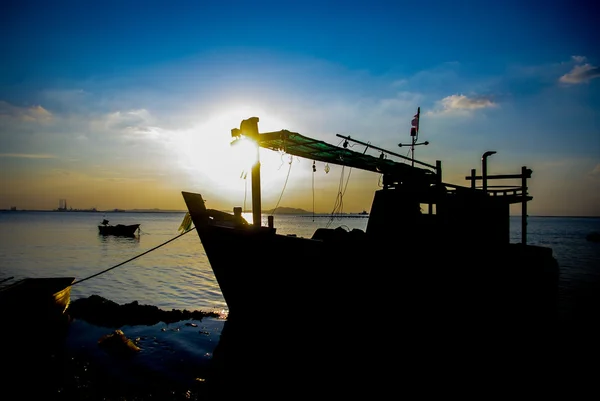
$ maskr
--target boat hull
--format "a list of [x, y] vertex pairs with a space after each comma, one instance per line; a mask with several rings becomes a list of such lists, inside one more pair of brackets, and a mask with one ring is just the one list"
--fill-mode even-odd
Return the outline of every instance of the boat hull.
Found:
[[140, 224], [124, 225], [119, 224], [117, 225], [99, 225], [98, 227], [100, 236], [101, 235], [126, 236], [130, 237], [135, 236], [139, 228]]
[[[376, 244], [366, 239], [331, 242], [273, 234], [265, 230], [261, 234], [251, 229], [236, 229], [228, 227], [208, 226], [198, 234], [232, 316], [241, 315], [256, 316], [259, 312], [281, 317], [300, 313], [339, 314], [361, 314], [402, 313], [406, 315], [443, 318], [445, 311], [452, 308], [451, 319], [480, 317], [482, 310], [494, 320], [502, 317], [513, 320], [519, 316], [527, 321], [550, 318], [555, 310], [557, 268], [552, 257], [542, 248], [514, 245], [486, 250], [485, 255], [496, 255], [488, 260], [484, 257], [465, 257], [451, 261], [446, 258], [451, 247], [438, 248], [436, 252], [413, 243], [409, 250], [422, 256], [411, 261], [408, 249], [380, 258], [376, 253], [380, 248], [391, 248], [394, 244]], [[536, 314], [530, 315], [531, 310], [537, 310]]]
[[186, 201], [200, 239], [228, 307], [231, 317], [249, 319], [265, 313], [282, 322], [310, 313], [312, 318], [323, 315], [323, 321], [345, 320], [357, 315], [401, 316], [414, 323], [435, 322], [487, 322], [497, 326], [501, 321], [529, 325], [551, 324], [556, 317], [558, 266], [550, 249], [518, 244], [484, 247], [468, 252], [460, 252], [461, 242], [449, 239], [434, 246], [426, 241], [398, 243], [392, 239], [373, 238], [359, 230], [348, 232], [342, 229], [319, 229], [311, 239], [277, 234], [275, 229], [265, 227], [237, 226], [208, 219], [197, 199], [188, 195]]
[[[8, 389], [14, 387], [18, 392], [24, 389], [36, 399], [37, 392], [43, 393], [40, 399], [47, 399], [56, 395], [56, 390], [52, 393], [44, 393], [57, 384], [51, 378], [58, 377], [63, 374], [61, 362], [64, 354], [64, 346], [69, 330], [71, 320], [68, 314], [68, 307], [70, 303], [71, 285], [74, 281], [74, 277], [52, 277], [48, 278], [26, 278], [0, 288], [0, 314], [2, 321], [2, 328], [0, 334], [3, 361], [6, 365], [4, 377]], [[32, 386], [31, 378], [35, 378], [35, 385]]]
[[[322, 390], [351, 395], [364, 390], [370, 395], [377, 391], [386, 396], [387, 390], [397, 388], [398, 370], [414, 372], [405, 378], [410, 381], [423, 379], [419, 372], [425, 372], [453, 383], [461, 379], [461, 369], [456, 370], [456, 361], [464, 363], [471, 375], [478, 374], [478, 367], [487, 372], [525, 355], [533, 361], [531, 366], [543, 367], [557, 340], [555, 328], [558, 296], [558, 267], [550, 249], [516, 244], [456, 256], [460, 244], [448, 242], [432, 248], [426, 244], [373, 241], [365, 235], [328, 231], [331, 236], [324, 240], [278, 235], [274, 229], [230, 226], [206, 221], [202, 214], [191, 213], [197, 232], [229, 309], [229, 315], [214, 356], [216, 366], [213, 380], [218, 388], [237, 388], [241, 385], [260, 394], [274, 390], [264, 382], [264, 376], [286, 388], [304, 389], [310, 394]], [[254, 362], [259, 354], [265, 368], [257, 369]]]
[[[17, 338], [30, 350], [46, 351], [62, 341], [67, 334], [70, 323], [70, 319], [67, 310], [70, 303], [71, 285], [74, 281], [74, 277], [51, 277], [49, 278], [25, 278], [0, 289], [0, 313], [5, 327], [0, 331], [0, 343]], [[24, 347], [16, 347], [15, 352], [24, 352]], [[39, 329], [31, 328], [34, 326]]]

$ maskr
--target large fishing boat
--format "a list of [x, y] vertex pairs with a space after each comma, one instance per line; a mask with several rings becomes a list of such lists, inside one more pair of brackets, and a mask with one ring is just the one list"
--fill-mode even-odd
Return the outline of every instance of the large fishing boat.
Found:
[[[229, 320], [239, 327], [263, 314], [268, 314], [283, 341], [277, 344], [290, 350], [287, 344], [294, 343], [294, 354], [311, 351], [317, 343], [321, 352], [331, 355], [327, 361], [345, 361], [352, 365], [355, 357], [340, 357], [357, 344], [348, 341], [356, 331], [376, 330], [378, 344], [369, 353], [407, 358], [408, 350], [421, 362], [434, 354], [437, 359], [451, 351], [453, 356], [479, 353], [493, 345], [497, 352], [549, 340], [557, 317], [558, 265], [550, 248], [527, 244], [527, 203], [532, 200], [526, 184], [533, 171], [524, 165], [517, 174], [487, 175], [486, 160], [494, 151], [483, 154], [481, 176], [474, 169], [465, 178], [471, 185], [461, 186], [443, 181], [441, 161], [431, 165], [412, 158], [347, 137], [338, 136], [381, 152], [381, 157], [372, 156], [286, 130], [259, 133], [257, 117], [242, 121], [240, 129], [232, 129], [233, 140], [250, 139], [261, 147], [313, 160], [369, 171], [382, 176], [382, 188], [375, 191], [365, 230], [337, 228], [318, 228], [311, 237], [278, 233], [273, 216], [268, 216], [266, 226], [262, 223], [259, 161], [252, 168], [252, 223], [242, 218], [242, 207], [236, 207], [231, 214], [208, 208], [201, 194], [188, 192], [182, 194], [223, 296], [229, 308]], [[521, 204], [521, 242], [510, 242], [510, 204]], [[518, 179], [520, 185], [512, 187], [488, 186], [488, 180]], [[303, 332], [303, 319], [308, 317], [319, 329], [319, 334]], [[331, 352], [340, 341], [345, 344], [333, 357]], [[367, 363], [382, 362], [376, 356]], [[285, 354], [279, 349], [274, 355]]]
[[[486, 158], [494, 152], [486, 152], [482, 158], [482, 175], [477, 175], [474, 168], [466, 178], [471, 185], [463, 186], [443, 182], [441, 161], [433, 165], [402, 156], [370, 144], [364, 145], [382, 152], [380, 158], [332, 145], [288, 130], [258, 133], [258, 117], [242, 121], [241, 128], [232, 130], [234, 139], [249, 138], [261, 147], [309, 159], [361, 169], [382, 175], [383, 187], [375, 192], [366, 229], [318, 228], [310, 238], [278, 234], [271, 215], [266, 226], [262, 225], [260, 182], [260, 162], [255, 164], [252, 171], [252, 200], [253, 220], [251, 224], [242, 217], [240, 207], [230, 214], [206, 208], [202, 195], [183, 191], [185, 202], [232, 316], [252, 313], [265, 308], [286, 314], [297, 307], [313, 307], [339, 311], [343, 308], [378, 308], [388, 305], [407, 305], [400, 299], [407, 296], [416, 304], [436, 302], [435, 310], [461, 299], [460, 312], [481, 307], [483, 299], [498, 305], [494, 312], [514, 316], [516, 304], [522, 316], [524, 305], [528, 306], [527, 321], [554, 315], [558, 268], [551, 249], [527, 244], [527, 202], [532, 200], [527, 191], [527, 182], [533, 171], [523, 166], [517, 174], [487, 175]], [[521, 243], [511, 243], [509, 236], [509, 206], [516, 203], [521, 206]], [[500, 188], [488, 186], [488, 180], [520, 179], [521, 186]], [[398, 156], [398, 162], [382, 155]], [[486, 315], [492, 312], [486, 302]]]

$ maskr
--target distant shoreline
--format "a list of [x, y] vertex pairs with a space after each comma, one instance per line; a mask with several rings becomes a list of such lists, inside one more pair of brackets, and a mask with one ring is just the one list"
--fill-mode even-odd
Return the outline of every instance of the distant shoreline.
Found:
[[66, 213], [186, 213], [186, 210], [175, 210], [143, 209], [121, 210], [122, 209], [114, 210], [50, 210], [39, 210], [35, 209], [31, 210], [21, 209], [23, 210], [18, 210], [0, 209], [0, 213], [5, 212], [9, 213], [22, 212], [43, 212]]
[[[123, 209], [109, 210], [55, 210], [39, 210], [35, 209], [29, 210], [20, 210], [0, 209], [0, 213], [33, 212], [44, 212], [67, 213], [151, 213], [186, 213], [188, 210], [174, 210], [152, 209], [133, 209], [127, 210]], [[283, 213], [276, 213], [275, 216], [286, 216], [309, 217], [329, 217], [333, 215], [331, 213], [317, 213], [307, 212]], [[590, 216], [542, 215], [535, 215], [529, 214], [528, 217], [561, 218], [588, 218], [592, 219], [596, 218], [600, 218], [600, 216]], [[370, 216], [357, 213], [343, 213], [334, 215], [336, 217], [356, 217], [367, 218]], [[271, 211], [263, 211], [262, 214], [267, 215], [272, 215]], [[510, 215], [510, 217], [521, 217], [521, 215]], [[251, 213], [251, 211], [247, 211], [243, 213]]]

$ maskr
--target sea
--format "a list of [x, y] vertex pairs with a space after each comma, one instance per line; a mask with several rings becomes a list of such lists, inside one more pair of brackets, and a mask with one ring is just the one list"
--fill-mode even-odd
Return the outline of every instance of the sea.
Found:
[[[116, 363], [111, 355], [98, 348], [98, 339], [113, 332], [114, 328], [96, 326], [83, 321], [74, 321], [70, 328], [68, 342], [71, 348], [85, 352], [122, 380], [141, 380], [142, 372], [151, 372], [184, 382], [191, 379], [199, 379], [199, 366], [209, 364], [229, 312], [195, 230], [184, 233], [179, 230], [186, 212], [115, 212], [3, 211], [0, 215], [0, 283], [7, 283], [21, 278], [38, 277], [71, 276], [81, 282], [72, 286], [71, 300], [97, 295], [120, 304], [136, 302], [143, 305], [153, 305], [165, 310], [180, 310], [216, 312], [216, 317], [206, 317], [201, 320], [149, 326], [126, 326], [120, 328], [127, 337], [135, 340], [141, 350], [133, 361]], [[579, 304], [573, 295], [590, 283], [600, 282], [600, 243], [586, 240], [588, 234], [600, 231], [600, 217], [553, 217], [529, 216], [527, 230], [527, 243], [552, 248], [560, 269], [560, 313], [567, 314]], [[274, 223], [279, 233], [310, 237], [316, 228], [325, 226], [366, 229], [367, 219], [359, 215], [274, 215]], [[112, 224], [140, 224], [139, 234], [132, 238], [99, 235], [98, 226], [104, 218]], [[521, 242], [521, 217], [513, 216], [510, 220], [510, 242]], [[267, 312], [265, 318], [257, 321], [257, 330], [271, 331]], [[41, 330], [33, 320], [31, 326], [20, 330]]]

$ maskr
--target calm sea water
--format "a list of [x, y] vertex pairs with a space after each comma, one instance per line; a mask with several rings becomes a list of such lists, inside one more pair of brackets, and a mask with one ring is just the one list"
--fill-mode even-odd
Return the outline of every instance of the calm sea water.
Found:
[[[166, 309], [204, 310], [226, 312], [227, 308], [196, 232], [192, 231], [174, 240], [180, 233], [178, 229], [185, 212], [169, 213], [134, 213], [126, 212], [104, 213], [80, 212], [0, 212], [0, 279], [29, 277], [72, 276], [81, 280], [134, 258], [129, 262], [72, 287], [72, 300], [96, 294], [121, 304], [136, 301]], [[572, 296], [574, 290], [591, 282], [600, 282], [600, 244], [586, 240], [586, 234], [600, 230], [600, 218], [529, 217], [528, 243], [552, 248], [561, 270], [560, 287], [563, 310], [573, 307]], [[186, 378], [194, 376], [194, 364], [210, 360], [212, 351], [218, 342], [223, 319], [206, 318], [196, 326], [181, 324], [122, 328], [127, 336], [138, 338], [143, 351], [136, 360], [134, 371], [140, 372], [140, 365], [163, 374]], [[275, 223], [279, 233], [310, 237], [316, 228], [326, 225], [365, 229], [368, 219], [357, 217], [331, 220], [327, 217], [297, 216], [275, 216]], [[69, 334], [72, 346], [88, 349], [100, 361], [121, 377], [132, 377], [132, 373], [124, 373], [122, 364], [115, 366], [108, 356], [97, 350], [97, 339], [111, 330], [89, 325], [84, 322], [75, 322]], [[114, 224], [141, 223], [139, 236], [135, 238], [104, 237], [99, 235], [97, 227], [104, 217]], [[520, 217], [512, 217], [511, 222], [511, 242], [520, 242]]]
[[[227, 311], [227, 306], [222, 296], [196, 232], [192, 231], [176, 239], [179, 234], [178, 228], [184, 216], [184, 212], [164, 213], [139, 213], [121, 212], [109, 213], [75, 212], [0, 212], [0, 279], [12, 277], [74, 276], [78, 281], [132, 259], [136, 259], [72, 287], [72, 299], [96, 294], [120, 303], [136, 301], [166, 309], [211, 310]], [[560, 266], [564, 287], [600, 274], [600, 245], [586, 240], [587, 233], [600, 230], [600, 218], [550, 217], [529, 217], [528, 243], [552, 248]], [[316, 228], [326, 225], [365, 229], [367, 218], [337, 218], [275, 215], [275, 224], [280, 234], [295, 233], [300, 236], [310, 237]], [[106, 217], [112, 224], [141, 224], [140, 233], [135, 239], [99, 235], [97, 225]], [[511, 222], [511, 242], [520, 242], [520, 217], [512, 217]]]

